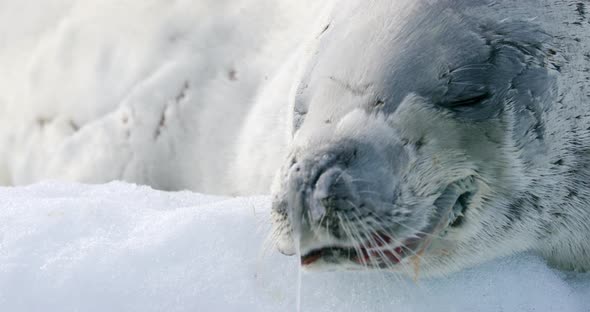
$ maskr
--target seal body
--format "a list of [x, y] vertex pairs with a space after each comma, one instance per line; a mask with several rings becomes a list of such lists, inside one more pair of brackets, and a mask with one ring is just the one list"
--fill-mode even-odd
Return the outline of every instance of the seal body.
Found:
[[574, 270], [590, 270], [590, 24], [585, 2], [566, 1], [405, 1], [334, 1], [335, 8], [318, 29], [306, 51], [298, 52], [297, 63], [283, 81], [288, 103], [285, 156], [272, 188], [274, 236], [279, 249], [288, 255], [299, 251], [304, 268], [313, 269], [380, 269], [436, 275], [452, 272], [493, 258], [526, 250], [536, 250], [557, 267]]

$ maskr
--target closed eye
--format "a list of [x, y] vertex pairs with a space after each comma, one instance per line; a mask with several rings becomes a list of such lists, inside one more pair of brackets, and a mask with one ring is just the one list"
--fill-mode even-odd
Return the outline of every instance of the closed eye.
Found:
[[460, 99], [456, 99], [447, 103], [442, 104], [446, 107], [453, 108], [466, 108], [480, 103], [490, 98], [492, 93], [488, 92], [484, 92], [484, 93], [469, 97]]

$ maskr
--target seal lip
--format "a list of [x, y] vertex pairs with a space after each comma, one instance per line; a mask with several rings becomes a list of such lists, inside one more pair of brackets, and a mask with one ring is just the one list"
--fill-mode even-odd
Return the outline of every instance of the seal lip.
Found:
[[347, 261], [368, 268], [386, 269], [400, 262], [408, 256], [416, 255], [418, 251], [423, 247], [425, 234], [421, 234], [401, 242], [395, 240], [389, 235], [382, 233], [375, 233], [372, 238], [356, 246], [330, 246], [314, 249], [301, 256], [300, 262], [303, 267], [308, 267], [321, 260], [327, 263], [338, 264]]

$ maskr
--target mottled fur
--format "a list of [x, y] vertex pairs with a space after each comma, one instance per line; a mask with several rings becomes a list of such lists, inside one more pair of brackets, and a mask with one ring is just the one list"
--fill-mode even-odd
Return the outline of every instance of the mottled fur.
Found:
[[[293, 87], [289, 130], [294, 136], [288, 143], [288, 157], [273, 186], [275, 235], [280, 249], [286, 252], [293, 251], [295, 239], [303, 254], [327, 246], [348, 246], [360, 252], [366, 242], [375, 243], [374, 233], [385, 233], [398, 243], [427, 231], [428, 248], [423, 253], [410, 255], [398, 265], [388, 264], [387, 269], [407, 269], [419, 259], [423, 274], [444, 274], [503, 255], [525, 250], [536, 250], [557, 267], [575, 270], [590, 270], [590, 19], [578, 10], [575, 1], [414, 1], [335, 1], [337, 8], [319, 30], [308, 51], [300, 53], [301, 68]], [[447, 194], [457, 195], [469, 194], [460, 224], [451, 227], [445, 223], [456, 216], [451, 208], [439, 207]], [[335, 258], [317, 264], [346, 268], [365, 267]], [[323, 173], [334, 170], [340, 175], [334, 180]], [[291, 85], [292, 77], [285, 74], [284, 84]], [[375, 259], [384, 260], [382, 251]]]

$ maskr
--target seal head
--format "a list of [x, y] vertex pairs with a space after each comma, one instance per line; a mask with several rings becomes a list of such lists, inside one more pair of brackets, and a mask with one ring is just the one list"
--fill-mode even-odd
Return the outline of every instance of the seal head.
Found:
[[273, 189], [273, 224], [278, 247], [283, 253], [292, 254], [299, 250], [302, 265], [308, 269], [383, 269], [408, 272], [419, 268], [424, 274], [443, 274], [496, 257], [535, 247], [539, 240], [549, 234], [540, 192], [552, 191], [551, 187], [540, 183], [536, 171], [555, 161], [545, 117], [557, 100], [557, 72], [551, 65], [552, 38], [537, 25], [528, 21], [511, 20], [493, 21], [468, 14], [474, 2], [395, 1], [373, 1], [370, 6], [359, 2], [339, 11], [315, 43], [298, 86], [294, 107], [294, 137], [286, 163], [276, 177]]

